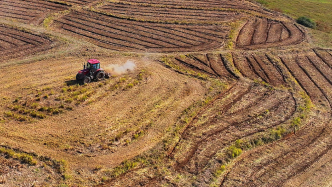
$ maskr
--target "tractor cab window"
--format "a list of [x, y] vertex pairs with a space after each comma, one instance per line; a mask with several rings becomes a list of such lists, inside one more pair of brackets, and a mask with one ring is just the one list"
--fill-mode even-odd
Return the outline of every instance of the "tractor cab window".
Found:
[[100, 69], [100, 64], [99, 63], [95, 64], [93, 64], [87, 63], [87, 69]]

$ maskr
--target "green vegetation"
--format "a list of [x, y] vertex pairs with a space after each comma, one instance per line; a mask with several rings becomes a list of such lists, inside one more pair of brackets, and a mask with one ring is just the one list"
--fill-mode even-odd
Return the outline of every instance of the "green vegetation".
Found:
[[236, 140], [234, 145], [230, 146], [227, 151], [228, 154], [230, 158], [235, 158], [241, 154], [242, 154], [242, 144], [243, 144], [242, 140]]
[[1, 147], [0, 148], [0, 153], [4, 154], [9, 157], [14, 159], [19, 160], [23, 163], [25, 163], [31, 165], [36, 165], [37, 163], [37, 161], [30, 155], [25, 153], [21, 153], [14, 151], [14, 150]]
[[225, 165], [222, 165], [215, 171], [214, 176], [217, 177], [219, 176], [225, 171], [226, 167]]
[[299, 19], [303, 21], [303, 17], [307, 18], [312, 21], [307, 20], [304, 22], [308, 22], [311, 28], [313, 22], [317, 23], [316, 24], [316, 30], [312, 30], [311, 33], [314, 37], [314, 43], [322, 47], [332, 47], [332, 16], [331, 12], [332, 8], [332, 1], [326, 0], [294, 0], [290, 1], [286, 0], [257, 0], [255, 1], [270, 9], [281, 12], [290, 16], [295, 19]]
[[300, 16], [297, 20], [297, 24], [298, 23], [307, 27], [312, 28], [316, 28], [316, 23], [312, 20], [311, 19], [304, 16], [301, 17]]

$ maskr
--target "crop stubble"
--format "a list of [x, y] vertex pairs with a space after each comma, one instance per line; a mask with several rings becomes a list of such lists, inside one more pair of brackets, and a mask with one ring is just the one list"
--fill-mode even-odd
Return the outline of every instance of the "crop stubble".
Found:
[[185, 25], [161, 24], [138, 22], [124, 19], [120, 19], [98, 13], [89, 11], [79, 12], [75, 11], [70, 14], [56, 21], [58, 27], [70, 33], [84, 38], [99, 46], [118, 51], [131, 51], [162, 52], [191, 51], [197, 51], [221, 47], [229, 27], [225, 26], [213, 26]]
[[0, 60], [4, 60], [16, 57], [26, 56], [29, 54], [34, 54], [38, 52], [45, 51], [53, 47], [52, 46], [53, 41], [48, 38], [44, 36], [34, 34], [27, 31], [19, 30], [9, 26], [5, 25], [0, 25], [0, 50], [1, 48], [0, 54], [2, 55], [2, 59]]
[[37, 25], [38, 25], [43, 22], [44, 18], [48, 15], [47, 14], [67, 9], [69, 6], [63, 4], [59, 4], [52, 2], [48, 1], [28, 0], [1, 0], [0, 3], [0, 18], [11, 19], [17, 20], [24, 23], [31, 23]]

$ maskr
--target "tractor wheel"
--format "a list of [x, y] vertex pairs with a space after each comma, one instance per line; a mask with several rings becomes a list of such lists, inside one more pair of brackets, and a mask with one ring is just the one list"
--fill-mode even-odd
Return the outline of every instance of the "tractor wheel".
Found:
[[105, 73], [103, 71], [99, 71], [98, 73], [97, 71], [96, 78], [94, 78], [98, 81], [103, 80], [105, 77]]
[[91, 78], [87, 76], [85, 76], [83, 80], [83, 84], [88, 83], [90, 83], [91, 82]]
[[83, 80], [84, 78], [84, 74], [78, 73], [76, 76], [76, 80], [79, 81]]

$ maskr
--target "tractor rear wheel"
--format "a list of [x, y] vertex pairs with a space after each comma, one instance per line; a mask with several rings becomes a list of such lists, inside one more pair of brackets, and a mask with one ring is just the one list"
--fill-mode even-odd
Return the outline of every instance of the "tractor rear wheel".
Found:
[[103, 71], [99, 71], [98, 73], [97, 71], [96, 78], [94, 78], [98, 81], [103, 80], [105, 77], [105, 73]]
[[91, 82], [91, 78], [87, 76], [85, 76], [83, 80], [84, 85], [86, 83], [90, 83]]
[[79, 81], [83, 80], [84, 78], [84, 74], [78, 73], [76, 76], [76, 80]]

